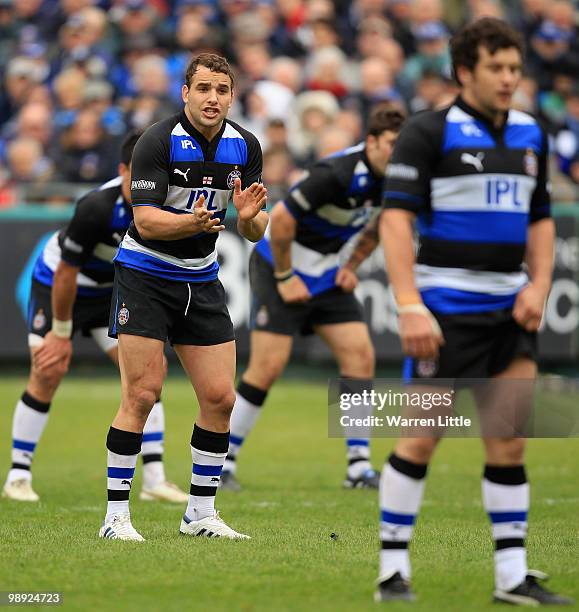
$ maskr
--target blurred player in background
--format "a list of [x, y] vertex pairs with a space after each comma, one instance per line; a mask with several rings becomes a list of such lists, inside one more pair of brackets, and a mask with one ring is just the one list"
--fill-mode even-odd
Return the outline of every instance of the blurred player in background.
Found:
[[268, 222], [265, 187], [261, 184], [262, 156], [260, 145], [254, 135], [226, 118], [233, 100], [233, 74], [225, 58], [212, 54], [201, 54], [190, 61], [182, 88], [183, 111], [148, 128], [137, 144], [133, 153], [131, 190], [134, 218], [116, 256], [115, 282], [109, 333], [119, 338], [119, 354], [122, 388], [121, 406], [108, 433], [108, 511], [99, 534], [103, 538], [143, 541], [143, 537], [132, 527], [129, 510], [129, 495], [146, 420], [161, 389], [164, 377], [163, 354], [165, 341], [170, 340], [193, 386], [200, 406], [190, 443], [193, 461], [189, 501], [179, 531], [190, 536], [248, 538], [227, 526], [214, 508], [215, 496], [229, 441], [229, 421], [234, 402], [235, 350], [233, 326], [226, 306], [225, 291], [219, 280], [216, 241], [231, 199], [237, 210], [237, 231], [253, 243], [261, 239]]
[[[118, 365], [117, 341], [107, 336], [114, 271], [112, 260], [132, 218], [130, 203], [130, 166], [132, 151], [140, 134], [132, 132], [126, 137], [121, 147], [121, 162], [119, 166], [119, 176], [86, 195], [78, 202], [72, 219], [68, 226], [51, 237], [37, 261], [34, 269], [28, 313], [29, 344], [32, 358], [30, 377], [25, 391], [16, 407], [13, 420], [12, 463], [2, 495], [13, 500], [34, 502], [40, 499], [32, 488], [31, 465], [35, 450], [47, 422], [50, 404], [68, 368], [72, 353], [72, 335], [78, 331], [92, 336], [99, 347]], [[146, 423], [141, 449], [144, 467], [143, 486], [140, 499], [185, 502], [188, 496], [174, 484], [166, 480], [163, 463], [164, 411], [159, 397]]]
[[[373, 348], [360, 304], [352, 293], [357, 285], [356, 269], [378, 244], [377, 217], [382, 205], [384, 175], [393, 145], [403, 121], [400, 111], [385, 106], [376, 108], [370, 118], [365, 142], [315, 163], [291, 190], [286, 200], [276, 204], [272, 211], [271, 225], [265, 238], [258, 243], [250, 258], [250, 279], [252, 292], [251, 349], [249, 364], [237, 388], [236, 401], [232, 417], [229, 451], [222, 475], [222, 486], [235, 490], [241, 488], [235, 476], [237, 455], [245, 439], [253, 428], [270, 388], [283, 372], [290, 356], [294, 334], [318, 334], [329, 346], [338, 364], [341, 378], [358, 379], [363, 388], [374, 375], [375, 361]], [[377, 488], [380, 475], [371, 468], [369, 439], [353, 438], [347, 440], [348, 469], [344, 485], [351, 488]]]
[[[499, 19], [485, 18], [466, 26], [451, 42], [453, 68], [462, 92], [450, 108], [418, 115], [410, 120], [400, 135], [389, 168], [385, 195], [386, 207], [380, 226], [389, 276], [398, 306], [401, 343], [408, 358], [405, 369], [410, 379], [423, 383], [438, 378], [520, 379], [533, 380], [536, 376], [536, 336], [550, 287], [553, 261], [554, 230], [547, 187], [547, 136], [531, 115], [510, 109], [512, 96], [522, 75], [523, 42], [517, 32]], [[525, 438], [484, 437], [485, 463], [482, 485], [483, 505], [491, 520], [495, 549], [495, 600], [517, 605], [568, 604], [572, 601], [547, 590], [538, 582], [545, 575], [528, 569], [525, 551], [529, 490], [524, 464]], [[401, 438], [383, 470], [380, 485], [381, 529], [380, 575], [376, 600], [412, 599], [408, 545], [421, 503], [428, 464], [438, 441], [437, 437]], [[416, 218], [421, 245], [416, 259], [413, 241], [413, 225]], [[524, 260], [529, 275], [521, 268]]]

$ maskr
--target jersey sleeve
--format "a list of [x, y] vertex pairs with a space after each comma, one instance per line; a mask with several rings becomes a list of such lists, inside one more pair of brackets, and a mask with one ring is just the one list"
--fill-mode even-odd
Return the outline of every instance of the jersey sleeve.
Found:
[[73, 217], [65, 230], [61, 244], [61, 259], [72, 266], [80, 267], [90, 259], [96, 245], [102, 238], [103, 229], [106, 223], [102, 213], [102, 207], [97, 207], [90, 194], [78, 201]]
[[324, 165], [315, 165], [306, 171], [305, 176], [291, 188], [288, 195], [285, 200], [285, 204], [290, 213], [297, 218], [311, 213], [331, 201], [339, 186], [331, 168]]
[[544, 218], [549, 218], [551, 215], [551, 201], [549, 188], [548, 171], [548, 139], [546, 134], [543, 130], [543, 147], [537, 161], [537, 181], [535, 189], [531, 198], [530, 207], [529, 223], [531, 224]]
[[263, 157], [261, 147], [256, 137], [252, 134], [248, 133], [246, 137], [247, 153], [247, 160], [242, 175], [242, 189], [245, 189], [255, 182], [262, 183]]
[[386, 178], [384, 194], [384, 209], [396, 208], [418, 213], [430, 208], [430, 186], [432, 167], [436, 157], [436, 151], [432, 136], [426, 128], [423, 117], [417, 117], [406, 124], [401, 131], [395, 145], [391, 159], [386, 171]]
[[137, 142], [133, 152], [131, 167], [131, 197], [133, 206], [141, 206], [145, 205], [162, 206], [166, 200], [169, 184], [169, 167], [170, 163], [169, 136], [165, 130], [158, 129], [158, 124], [148, 129]]

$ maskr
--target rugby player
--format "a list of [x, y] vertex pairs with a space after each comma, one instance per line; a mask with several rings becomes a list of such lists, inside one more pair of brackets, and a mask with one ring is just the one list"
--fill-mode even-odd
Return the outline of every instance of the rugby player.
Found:
[[233, 99], [233, 74], [225, 58], [212, 54], [201, 54], [190, 60], [181, 93], [185, 108], [181, 112], [150, 127], [139, 140], [133, 153], [131, 191], [134, 218], [115, 258], [115, 277], [109, 333], [118, 338], [122, 391], [121, 405], [108, 434], [108, 508], [99, 536], [105, 538], [141, 541], [145, 540], [132, 526], [129, 510], [129, 495], [146, 420], [163, 383], [163, 347], [170, 340], [191, 382], [201, 407], [190, 438], [193, 463], [189, 501], [179, 529], [182, 534], [207, 537], [248, 538], [228, 527], [215, 510], [215, 495], [229, 443], [229, 420], [234, 401], [235, 348], [233, 326], [226, 306], [225, 291], [217, 277], [219, 267], [215, 247], [230, 199], [237, 210], [237, 227], [240, 234], [254, 243], [262, 238], [268, 222], [265, 187], [261, 184], [262, 154], [258, 141], [251, 133], [226, 118]]
[[[338, 364], [341, 378], [351, 379], [345, 384], [365, 387], [374, 375], [375, 361], [373, 347], [360, 305], [352, 293], [357, 285], [356, 269], [378, 244], [377, 217], [382, 205], [384, 175], [393, 145], [404, 119], [399, 110], [386, 106], [376, 108], [370, 118], [368, 132], [364, 142], [319, 161], [310, 167], [303, 178], [292, 188], [286, 200], [277, 203], [272, 212], [271, 225], [266, 236], [257, 245], [250, 258], [250, 279], [252, 292], [251, 347], [249, 364], [237, 388], [236, 401], [232, 417], [229, 451], [222, 476], [222, 486], [235, 490], [241, 488], [235, 476], [237, 455], [246, 437], [253, 428], [270, 388], [283, 372], [289, 359], [295, 334], [318, 334], [328, 345]], [[352, 488], [378, 488], [379, 475], [370, 464], [369, 439], [358, 437], [346, 439], [348, 465], [344, 486]]]
[[[547, 136], [532, 116], [509, 108], [521, 76], [524, 49], [520, 35], [502, 20], [485, 17], [463, 28], [451, 41], [453, 68], [462, 93], [449, 108], [420, 114], [408, 121], [397, 142], [387, 176], [384, 213], [379, 224], [389, 276], [398, 306], [400, 338], [408, 359], [404, 367], [411, 381], [436, 384], [436, 379], [534, 379], [537, 373], [536, 336], [551, 283], [554, 239], [547, 182]], [[483, 506], [490, 518], [495, 546], [495, 600], [516, 605], [568, 604], [572, 601], [548, 590], [540, 583], [546, 575], [528, 569], [525, 546], [530, 491], [524, 464], [525, 439], [517, 436], [483, 437], [485, 461], [482, 483]], [[414, 599], [410, 584], [409, 542], [422, 499], [427, 469], [439, 437], [401, 437], [385, 466], [380, 481], [381, 535], [380, 569], [376, 600]], [[413, 243], [413, 226], [416, 219], [420, 243], [417, 258]], [[496, 402], [501, 405], [501, 392], [497, 392]]]
[[[35, 264], [28, 310], [28, 338], [31, 354], [31, 370], [26, 389], [15, 408], [12, 432], [12, 464], [2, 493], [3, 497], [19, 501], [37, 502], [40, 498], [32, 488], [31, 465], [36, 448], [48, 419], [51, 402], [68, 368], [72, 353], [72, 336], [76, 331], [92, 336], [99, 347], [118, 365], [117, 341], [107, 336], [114, 270], [112, 259], [132, 218], [130, 203], [130, 164], [132, 151], [140, 134], [130, 132], [122, 143], [119, 176], [81, 198], [69, 225], [50, 238]], [[147, 421], [141, 449], [144, 471], [141, 499], [167, 501], [181, 503], [187, 500], [187, 494], [165, 478], [163, 462], [164, 410], [159, 398]]]

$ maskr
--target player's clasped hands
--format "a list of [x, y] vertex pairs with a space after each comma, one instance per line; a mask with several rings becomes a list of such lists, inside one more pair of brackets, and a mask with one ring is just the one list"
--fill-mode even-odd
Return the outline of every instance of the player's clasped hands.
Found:
[[295, 274], [287, 280], [278, 282], [277, 287], [279, 293], [282, 299], [285, 303], [302, 303], [307, 301], [312, 297], [305, 283], [298, 275]]
[[194, 205], [193, 210], [194, 223], [198, 232], [217, 233], [226, 228], [222, 223], [220, 218], [216, 217], [213, 217], [213, 211], [209, 211], [204, 205], [205, 201], [205, 197], [201, 195]]

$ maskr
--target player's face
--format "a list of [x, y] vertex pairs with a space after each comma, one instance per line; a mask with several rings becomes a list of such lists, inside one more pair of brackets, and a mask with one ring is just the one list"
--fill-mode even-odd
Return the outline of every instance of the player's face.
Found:
[[463, 95], [466, 101], [485, 114], [492, 116], [506, 112], [510, 108], [513, 95], [520, 81], [522, 74], [522, 59], [518, 50], [514, 47], [497, 50], [493, 55], [483, 46], [479, 46], [479, 60], [472, 72], [463, 67], [459, 67], [459, 77], [463, 85]]
[[375, 171], [382, 175], [384, 175], [391, 156], [394, 145], [398, 136], [398, 132], [387, 130], [376, 136], [370, 136], [367, 138], [366, 149], [368, 157]]
[[215, 72], [204, 66], [199, 66], [192, 78], [190, 86], [183, 85], [182, 92], [182, 97], [186, 107], [186, 113], [192, 123], [201, 133], [210, 138], [218, 132], [222, 122], [226, 116], [232, 103], [233, 94], [230, 76], [223, 73]]

